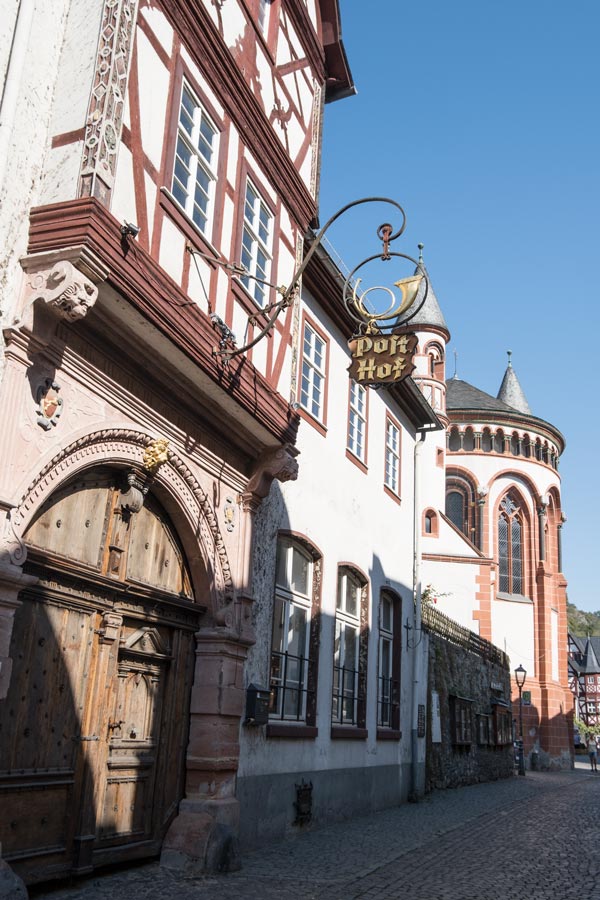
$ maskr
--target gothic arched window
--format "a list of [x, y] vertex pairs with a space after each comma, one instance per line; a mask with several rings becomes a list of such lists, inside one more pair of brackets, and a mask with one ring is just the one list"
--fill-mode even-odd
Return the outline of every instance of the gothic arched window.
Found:
[[506, 593], [517, 594], [524, 594], [523, 586], [524, 582], [523, 573], [523, 521], [521, 512], [515, 497], [508, 493], [501, 502], [498, 519], [499, 590]]

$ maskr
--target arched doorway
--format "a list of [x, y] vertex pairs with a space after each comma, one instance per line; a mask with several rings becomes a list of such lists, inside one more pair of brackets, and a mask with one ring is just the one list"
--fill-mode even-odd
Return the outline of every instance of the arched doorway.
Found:
[[39, 580], [21, 596], [12, 638], [13, 671], [8, 698], [0, 706], [0, 837], [4, 858], [30, 883], [70, 873], [82, 873], [104, 864], [157, 854], [183, 793], [185, 751], [188, 737], [190, 693], [194, 666], [194, 639], [204, 608], [194, 601], [188, 566], [169, 517], [155, 497], [132, 491], [124, 471], [104, 466], [76, 476], [48, 498], [23, 534], [28, 553], [25, 571]]

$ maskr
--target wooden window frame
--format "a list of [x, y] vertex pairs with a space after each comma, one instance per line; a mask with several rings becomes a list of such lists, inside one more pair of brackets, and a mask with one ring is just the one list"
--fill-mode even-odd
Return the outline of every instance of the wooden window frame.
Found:
[[[402, 650], [402, 602], [400, 596], [389, 590], [382, 590], [380, 594], [379, 613], [378, 667], [377, 690], [377, 740], [400, 739], [401, 654]], [[382, 608], [385, 600], [390, 601], [392, 614], [392, 629], [382, 628]], [[387, 675], [382, 675], [383, 642], [390, 644], [390, 657]], [[384, 699], [384, 692], [385, 684], [383, 679], [387, 679], [389, 683], [388, 698]], [[390, 710], [385, 715], [385, 706], [386, 702]]]
[[451, 736], [453, 745], [463, 747], [469, 746], [474, 743], [473, 706], [473, 701], [466, 698], [455, 696], [450, 696], [451, 726]]
[[[302, 604], [309, 612], [308, 645], [306, 679], [306, 699], [303, 705], [303, 715], [302, 719], [270, 714], [267, 729], [267, 738], [289, 738], [312, 739], [318, 736], [318, 729], [316, 725], [319, 657], [320, 644], [321, 612], [322, 554], [306, 538], [293, 532], [281, 531], [278, 537], [278, 544], [294, 547], [311, 561], [311, 571], [310, 596], [303, 597]], [[270, 671], [273, 672], [274, 655], [281, 651], [274, 651], [273, 642], [275, 608], [275, 598], [278, 593], [286, 595], [286, 600], [295, 593], [284, 586], [280, 586], [275, 583], [271, 631]], [[273, 683], [270, 676], [269, 683], [272, 692]]]
[[[367, 708], [367, 681], [369, 629], [368, 624], [369, 596], [367, 578], [353, 564], [343, 563], [338, 566], [336, 584], [336, 611], [334, 625], [334, 640], [332, 658], [333, 670], [331, 720], [331, 738], [366, 738], [368, 734], [366, 726]], [[338, 643], [338, 625], [356, 628], [354, 660], [357, 668], [351, 670], [354, 674], [351, 697], [352, 701], [352, 714], [349, 718], [344, 715], [344, 700], [348, 699], [346, 693], [345, 668], [346, 656], [342, 652], [342, 643]], [[347, 602], [347, 591], [344, 587], [344, 580], [349, 577], [356, 583], [359, 591], [358, 603], [359, 607], [355, 615], [347, 610], [346, 603], [340, 603], [340, 596]], [[338, 673], [338, 690], [336, 694], [336, 668], [342, 669], [342, 684], [340, 693]], [[342, 661], [342, 667], [336, 667], [336, 658]]]

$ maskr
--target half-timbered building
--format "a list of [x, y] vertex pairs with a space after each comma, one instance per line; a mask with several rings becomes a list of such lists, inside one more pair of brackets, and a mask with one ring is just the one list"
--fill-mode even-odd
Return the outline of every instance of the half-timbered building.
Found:
[[3, 339], [0, 504], [3, 519], [0, 579], [0, 775], [2, 855], [29, 881], [88, 871], [98, 865], [165, 852], [203, 868], [235, 866], [239, 808], [235, 790], [245, 698], [245, 657], [254, 639], [252, 579], [252, 518], [274, 479], [295, 479], [298, 414], [290, 401], [295, 303], [288, 304], [263, 342], [225, 365], [217, 352], [225, 341], [250, 344], [278, 294], [276, 286], [290, 284], [302, 252], [304, 232], [316, 216], [323, 104], [353, 93], [336, 0], [197, 2], [114, 0], [12, 2], [3, 23], [2, 166]]

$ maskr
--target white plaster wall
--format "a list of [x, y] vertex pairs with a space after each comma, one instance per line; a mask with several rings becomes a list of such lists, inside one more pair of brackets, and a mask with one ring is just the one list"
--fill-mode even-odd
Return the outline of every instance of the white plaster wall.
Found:
[[[83, 129], [85, 125], [89, 104], [101, 22], [103, 3], [98, 0], [71, 0], [69, 8], [53, 99], [50, 126], [50, 138]], [[44, 176], [39, 201], [43, 204], [73, 199], [77, 195], [79, 175], [84, 142], [78, 141], [65, 147], [54, 148], [49, 144], [44, 165]]]
[[[422, 584], [423, 590], [430, 584], [433, 588], [437, 601], [435, 608], [463, 626], [479, 634], [479, 622], [473, 619], [473, 612], [479, 609], [479, 603], [475, 598], [478, 588], [476, 579], [479, 573], [479, 564], [468, 563], [460, 564], [445, 562], [441, 560], [423, 560], [422, 567]], [[423, 537], [422, 546], [424, 554], [429, 552], [429, 540]]]
[[[2, 115], [2, 140], [7, 149], [3, 163], [3, 177], [0, 183], [0, 312], [2, 324], [6, 324], [12, 317], [22, 273], [17, 261], [26, 251], [29, 208], [39, 202], [42, 173], [48, 142], [48, 132], [54, 91], [69, 5], [67, 0], [35, 0], [30, 28], [24, 39], [21, 55], [18, 47], [13, 46], [10, 62], [7, 50], [11, 45], [15, 21], [15, 6], [11, 1], [2, 20], [3, 54], [0, 59], [4, 74], [3, 82], [4, 96]], [[14, 96], [14, 104], [8, 102]], [[9, 90], [13, 85], [16, 93]]]
[[[318, 738], [308, 741], [266, 740], [262, 729], [242, 728], [240, 775], [381, 765], [408, 761], [410, 751], [412, 659], [403, 635], [401, 683], [401, 729], [405, 738], [400, 743], [376, 741], [377, 650], [378, 646], [378, 606], [381, 587], [389, 587], [402, 597], [402, 623], [412, 611], [413, 495], [412, 485], [414, 434], [385, 391], [369, 393], [367, 474], [346, 458], [348, 399], [347, 344], [305, 292], [302, 299], [313, 320], [333, 337], [330, 344], [327, 429], [325, 437], [305, 420], [301, 423], [298, 441], [300, 472], [298, 481], [274, 486], [259, 515], [256, 538], [258, 554], [255, 578], [257, 644], [251, 649], [246, 677], [258, 684], [268, 684], [274, 580], [273, 561], [269, 561], [279, 528], [305, 535], [323, 554], [322, 621], [317, 716]], [[335, 740], [330, 739], [334, 625], [338, 563], [352, 563], [368, 576], [370, 597], [367, 723], [369, 734], [367, 741]], [[398, 505], [383, 490], [385, 434], [385, 416], [387, 407], [402, 425], [401, 470], [402, 501]]]
[[478, 558], [478, 554], [471, 544], [459, 533], [450, 525], [440, 517], [438, 517], [439, 537], [424, 536], [422, 547], [424, 553], [434, 553], [444, 555], [460, 557], [465, 557], [469, 559]]
[[531, 601], [508, 600], [493, 600], [491, 605], [492, 615], [492, 642], [501, 649], [506, 652], [509, 657], [511, 671], [522, 663], [530, 676], [536, 677], [534, 633], [534, 605]]

